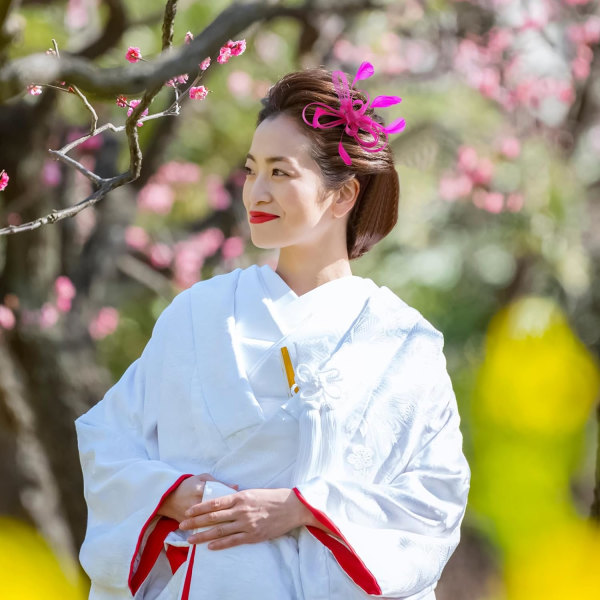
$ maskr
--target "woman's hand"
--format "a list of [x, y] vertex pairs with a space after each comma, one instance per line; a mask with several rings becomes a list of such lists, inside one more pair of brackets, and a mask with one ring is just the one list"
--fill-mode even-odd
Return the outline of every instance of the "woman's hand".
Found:
[[[187, 478], [174, 490], [170, 493], [160, 506], [157, 514], [175, 519], [179, 522], [183, 521], [185, 517], [185, 513], [189, 508], [202, 502], [205, 483], [207, 481], [218, 481], [209, 474], [205, 473]], [[237, 485], [232, 486], [237, 489]]]
[[292, 489], [283, 488], [281, 489], [250, 489], [217, 498], [192, 506], [186, 513], [186, 520], [180, 523], [180, 528], [184, 530], [213, 526], [211, 529], [191, 535], [188, 539], [188, 543], [197, 543], [210, 542], [207, 548], [215, 550], [228, 548], [239, 545], [270, 540], [285, 534], [297, 527], [308, 524], [313, 524], [314, 519], [311, 512], [299, 501]]

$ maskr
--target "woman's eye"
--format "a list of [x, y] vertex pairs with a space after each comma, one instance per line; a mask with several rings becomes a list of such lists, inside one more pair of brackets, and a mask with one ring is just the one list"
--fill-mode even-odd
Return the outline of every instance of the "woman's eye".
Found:
[[[251, 175], [252, 174], [252, 170], [249, 167], [245, 166], [244, 165], [243, 169], [247, 175]], [[287, 173], [284, 172], [279, 169], [273, 169], [274, 174], [276, 171], [280, 173], [282, 175], [287, 176]]]
[[287, 175], [287, 174], [279, 169], [273, 169], [274, 172], [277, 171], [283, 175]]

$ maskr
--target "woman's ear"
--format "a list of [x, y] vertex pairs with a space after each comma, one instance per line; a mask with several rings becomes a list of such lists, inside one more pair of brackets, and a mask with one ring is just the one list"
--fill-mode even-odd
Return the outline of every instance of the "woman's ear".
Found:
[[353, 207], [358, 197], [360, 189], [360, 184], [357, 178], [354, 176], [345, 183], [339, 191], [336, 199], [332, 206], [333, 214], [335, 217], [340, 218], [349, 212]]

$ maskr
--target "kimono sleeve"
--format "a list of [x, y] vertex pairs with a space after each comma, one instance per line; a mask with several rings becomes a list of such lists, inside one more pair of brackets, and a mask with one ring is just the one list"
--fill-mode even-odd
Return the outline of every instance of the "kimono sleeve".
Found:
[[459, 428], [460, 419], [450, 378], [444, 367], [424, 402], [419, 434], [416, 438], [419, 442], [402, 470], [387, 478], [385, 483], [376, 483], [349, 477], [338, 478], [317, 476], [297, 486], [294, 490], [299, 499], [309, 508], [317, 520], [337, 535], [330, 535], [320, 528], [308, 527], [310, 533], [328, 548], [340, 567], [360, 589], [370, 595], [394, 598], [418, 598], [434, 589], [443, 569], [460, 540], [460, 526], [465, 512], [470, 481], [470, 470], [462, 449], [462, 435]]
[[154, 531], [164, 530], [164, 535], [179, 525], [177, 521], [156, 515], [161, 503], [189, 475], [158, 459], [157, 424], [157, 404], [160, 400], [161, 380], [178, 327], [186, 326], [185, 299], [182, 292], [162, 313], [155, 324], [151, 338], [139, 358], [132, 363], [117, 383], [111, 387], [98, 403], [75, 421], [88, 512], [87, 531], [79, 556], [82, 565], [92, 582], [92, 588], [102, 589], [112, 597], [129, 597], [136, 592], [148, 570], [143, 554], [147, 546], [157, 546]]

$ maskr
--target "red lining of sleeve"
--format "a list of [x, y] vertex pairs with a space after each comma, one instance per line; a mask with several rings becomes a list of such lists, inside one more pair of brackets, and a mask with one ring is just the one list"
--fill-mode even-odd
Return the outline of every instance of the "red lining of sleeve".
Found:
[[186, 560], [190, 548], [168, 545], [166, 549], [166, 555], [170, 565], [173, 575]]
[[337, 526], [328, 518], [326, 514], [310, 505], [297, 488], [292, 488], [299, 499], [311, 512], [319, 522], [327, 527], [342, 539], [344, 543], [339, 541], [323, 530], [317, 527], [307, 526], [308, 531], [329, 549], [333, 554], [339, 564], [342, 568], [358, 586], [370, 595], [382, 595], [381, 589], [375, 577], [370, 571], [348, 542]]
[[156, 515], [161, 505], [169, 494], [180, 485], [182, 481], [194, 475], [190, 474], [186, 474], [179, 477], [175, 482], [162, 496], [156, 507], [142, 528], [136, 546], [131, 562], [128, 582], [128, 586], [133, 596], [135, 594], [149, 573], [160, 553], [165, 537], [172, 531], [178, 527], [177, 520], [166, 518], [161, 518], [148, 538], [137, 569], [134, 575], [134, 567], [135, 559], [138, 554], [144, 535], [147, 529]]
[[197, 544], [193, 544], [189, 562], [187, 569], [186, 575], [182, 592], [181, 600], [188, 600], [191, 584], [191, 579], [194, 561]]

